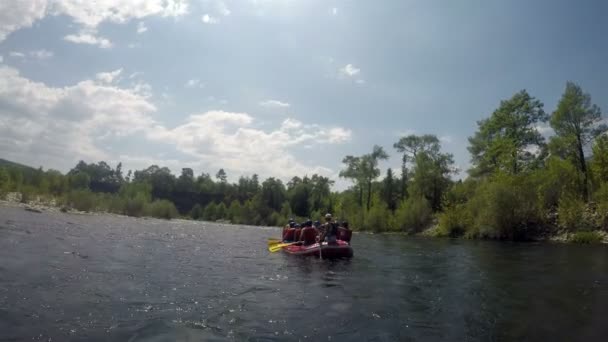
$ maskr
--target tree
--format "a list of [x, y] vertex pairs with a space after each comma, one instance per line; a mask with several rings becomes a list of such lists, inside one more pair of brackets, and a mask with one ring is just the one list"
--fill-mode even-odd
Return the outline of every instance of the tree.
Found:
[[600, 183], [604, 183], [608, 184], [608, 135], [602, 135], [596, 139], [593, 148], [593, 158], [591, 162], [591, 167], [595, 177]]
[[565, 91], [560, 100], [556, 109], [551, 116], [550, 124], [556, 134], [555, 142], [557, 140], [566, 152], [574, 157], [575, 164], [583, 176], [582, 191], [582, 197], [586, 202], [588, 199], [588, 186], [589, 178], [584, 149], [586, 145], [590, 143], [599, 135], [607, 130], [606, 124], [601, 124], [601, 112], [598, 106], [591, 103], [591, 96], [583, 91], [580, 86], [572, 82], [567, 82]]
[[392, 169], [388, 167], [387, 171], [386, 176], [383, 181], [382, 188], [382, 197], [387, 206], [387, 208], [393, 212], [396, 210], [397, 203], [396, 194], [394, 190], [395, 186], [395, 182]]
[[417, 155], [421, 152], [430, 151], [432, 150], [438, 152], [439, 144], [438, 138], [434, 135], [427, 134], [419, 136], [412, 134], [401, 138], [398, 142], [394, 143], [393, 147], [402, 154], [401, 181], [401, 200], [404, 200], [407, 196], [408, 168], [408, 162], [413, 163]]
[[343, 178], [351, 179], [354, 183], [358, 193], [358, 203], [361, 208], [363, 205], [363, 181], [364, 183], [363, 171], [362, 158], [349, 155], [343, 158], [342, 163], [346, 164], [346, 168], [340, 171], [339, 176]]
[[216, 177], [220, 182], [221, 183], [226, 183], [227, 181], [227, 177], [226, 173], [222, 167], [218, 172], [217, 171]]
[[380, 175], [380, 171], [378, 168], [378, 164], [379, 160], [384, 160], [388, 159], [388, 156], [382, 147], [375, 145], [371, 153], [359, 157], [347, 156], [343, 159], [343, 163], [346, 164], [346, 168], [340, 172], [340, 177], [353, 179], [359, 191], [359, 205], [363, 206], [363, 191], [365, 187], [367, 190], [367, 198], [366, 207], [369, 211], [371, 204], [372, 181]]
[[286, 199], [286, 193], [285, 188], [281, 180], [272, 177], [265, 180], [262, 184], [261, 199], [263, 204], [267, 206], [267, 207], [276, 211], [280, 211], [282, 206]]
[[388, 159], [388, 156], [382, 147], [375, 145], [371, 154], [363, 156], [363, 169], [364, 173], [363, 174], [367, 183], [367, 210], [369, 210], [371, 205], [372, 182], [380, 175], [380, 171], [377, 166], [379, 160], [384, 160]]
[[451, 154], [437, 152], [424, 152], [417, 154], [412, 174], [411, 190], [412, 194], [418, 197], [424, 197], [430, 204], [433, 210], [437, 211], [441, 209], [441, 202], [444, 194], [448, 189], [451, 183], [449, 176], [454, 171], [453, 166], [454, 162]]
[[545, 147], [543, 136], [538, 132], [537, 123], [546, 122], [548, 118], [544, 111], [542, 102], [529, 95], [526, 91], [522, 90], [509, 99], [501, 101], [499, 108], [493, 112], [490, 118], [478, 121], [478, 130], [469, 140], [470, 145], [468, 149], [472, 156], [472, 163], [474, 167], [470, 170], [471, 175], [480, 176], [493, 173], [498, 170], [513, 174], [532, 168]]

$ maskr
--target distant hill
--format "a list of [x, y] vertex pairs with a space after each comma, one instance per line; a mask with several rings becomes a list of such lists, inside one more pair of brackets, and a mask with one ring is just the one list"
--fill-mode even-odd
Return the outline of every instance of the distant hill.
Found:
[[25, 165], [7, 160], [0, 158], [0, 167], [14, 167], [28, 170], [32, 170], [32, 171], [36, 170], [35, 168]]

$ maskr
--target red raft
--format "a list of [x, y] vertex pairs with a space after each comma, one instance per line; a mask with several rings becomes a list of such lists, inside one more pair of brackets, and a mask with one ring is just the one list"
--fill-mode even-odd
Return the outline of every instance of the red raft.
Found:
[[323, 259], [348, 258], [353, 258], [353, 250], [351, 246], [348, 242], [341, 240], [337, 240], [336, 244], [329, 244], [325, 241], [322, 245], [321, 252], [319, 249], [319, 243], [315, 243], [311, 245], [303, 246], [305, 245], [292, 245], [283, 247], [283, 251], [289, 254], [303, 256], [311, 256], [320, 257], [320, 253]]

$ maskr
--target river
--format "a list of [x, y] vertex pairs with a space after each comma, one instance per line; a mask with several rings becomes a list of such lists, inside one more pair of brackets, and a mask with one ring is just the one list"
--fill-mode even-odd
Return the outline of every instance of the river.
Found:
[[350, 260], [329, 261], [267, 252], [265, 239], [279, 235], [277, 229], [98, 215], [26, 212], [22, 208], [0, 207], [0, 341], [40, 340], [45, 341], [220, 341], [224, 340], [279, 341], [400, 341], [607, 340], [608, 333], [608, 249], [604, 246], [587, 246], [411, 238], [401, 236], [356, 234], [353, 238], [355, 257]]

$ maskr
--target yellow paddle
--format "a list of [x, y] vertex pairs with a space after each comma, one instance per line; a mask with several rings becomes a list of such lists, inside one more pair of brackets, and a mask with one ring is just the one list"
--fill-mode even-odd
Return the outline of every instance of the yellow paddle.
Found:
[[282, 248], [288, 246], [298, 243], [299, 242], [292, 242], [288, 243], [280, 243], [269, 246], [268, 250], [272, 253], [280, 251]]
[[282, 243], [282, 240], [281, 239], [269, 238], [268, 239], [268, 246], [276, 245], [277, 244]]

